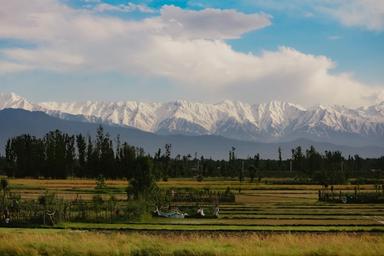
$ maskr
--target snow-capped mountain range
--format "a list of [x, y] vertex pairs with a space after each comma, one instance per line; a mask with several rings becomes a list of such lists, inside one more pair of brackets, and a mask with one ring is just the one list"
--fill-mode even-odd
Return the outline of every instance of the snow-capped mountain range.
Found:
[[338, 144], [359, 146], [366, 145], [384, 145], [384, 102], [375, 105], [353, 109], [342, 106], [314, 106], [307, 109], [295, 104], [278, 101], [272, 101], [268, 103], [252, 104], [226, 100], [215, 104], [199, 103], [180, 100], [162, 103], [147, 103], [131, 101], [121, 102], [99, 102], [95, 101], [60, 103], [54, 102], [33, 103], [13, 93], [0, 93], [0, 109], [11, 108], [18, 108], [33, 111], [41, 111], [53, 116], [65, 119], [74, 119], [89, 122], [95, 122], [134, 127], [141, 130], [163, 134], [203, 135], [219, 135], [230, 138], [249, 141], [272, 142], [287, 141], [299, 138], [305, 138], [313, 140]]

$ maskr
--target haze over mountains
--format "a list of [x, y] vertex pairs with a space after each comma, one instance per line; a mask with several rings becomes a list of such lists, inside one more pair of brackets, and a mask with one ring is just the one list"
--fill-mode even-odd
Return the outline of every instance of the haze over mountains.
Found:
[[327, 142], [335, 144], [353, 146], [384, 145], [384, 102], [375, 105], [362, 107], [354, 109], [343, 106], [314, 106], [307, 109], [291, 103], [276, 101], [260, 104], [251, 104], [226, 100], [215, 104], [200, 103], [185, 101], [177, 101], [161, 103], [147, 103], [131, 101], [121, 102], [101, 102], [95, 101], [60, 103], [56, 102], [33, 103], [13, 93], [0, 93], [0, 109], [11, 108], [18, 108], [33, 111], [41, 111], [53, 116], [63, 119], [107, 124], [128, 127], [132, 127], [149, 132], [166, 135], [217, 135], [238, 140], [258, 142], [285, 142], [303, 138], [321, 142]]

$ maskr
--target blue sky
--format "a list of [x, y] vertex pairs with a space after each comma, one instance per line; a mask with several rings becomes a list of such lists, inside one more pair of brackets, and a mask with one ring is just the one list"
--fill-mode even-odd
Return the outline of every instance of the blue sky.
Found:
[[[256, 1], [241, 1], [235, 0], [221, 1], [188, 1], [184, 0], [164, 1], [151, 1], [129, 1], [136, 4], [144, 4], [158, 11], [163, 5], [174, 5], [186, 9], [200, 10], [204, 8], [235, 9], [245, 13], [263, 12], [272, 16], [273, 24], [265, 29], [248, 33], [241, 39], [228, 41], [236, 50], [244, 52], [259, 52], [265, 49], [272, 50], [282, 45], [292, 47], [306, 53], [328, 56], [338, 64], [335, 71], [352, 72], [360, 79], [368, 82], [379, 83], [384, 81], [384, 74], [383, 70], [384, 62], [384, 33], [376, 31], [369, 31], [365, 30], [360, 27], [346, 27], [334, 20], [319, 14], [313, 14], [311, 5], [304, 4], [300, 7], [296, 6], [290, 9], [277, 9], [267, 4], [257, 4]], [[137, 13], [123, 14], [127, 18], [142, 18], [156, 15], [154, 14], [143, 14]], [[115, 5], [126, 4], [128, 1], [120, 0], [108, 0], [103, 2]], [[76, 0], [69, 3], [76, 8], [82, 8], [84, 5], [84, 1]], [[281, 2], [289, 2], [289, 0], [284, 0]]]
[[13, 91], [34, 101], [113, 100], [165, 101], [179, 99], [214, 102], [226, 99], [240, 100], [252, 103], [277, 99], [306, 105], [339, 103], [354, 106], [373, 104], [384, 100], [384, 4], [381, 0], [321, 1], [296, 0], [180, 1], [64, 0], [20, 0], [23, 10], [8, 1], [0, 0], [11, 15], [0, 18], [0, 62], [0, 91]]

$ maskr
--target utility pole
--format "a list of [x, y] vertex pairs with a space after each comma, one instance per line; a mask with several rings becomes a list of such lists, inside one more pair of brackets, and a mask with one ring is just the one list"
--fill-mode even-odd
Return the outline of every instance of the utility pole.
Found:
[[290, 161], [290, 172], [292, 172], [292, 158]]

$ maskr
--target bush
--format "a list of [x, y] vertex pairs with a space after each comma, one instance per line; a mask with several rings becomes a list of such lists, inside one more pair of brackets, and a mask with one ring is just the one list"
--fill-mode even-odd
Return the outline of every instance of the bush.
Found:
[[39, 204], [45, 206], [49, 206], [53, 205], [57, 203], [57, 199], [56, 194], [47, 192], [43, 193], [45, 194], [39, 196], [38, 199]]
[[382, 179], [365, 178], [361, 178], [361, 177], [354, 180], [350, 180], [352, 181], [350, 182], [352, 185], [369, 184], [384, 184], [384, 180]]
[[99, 190], [104, 189], [107, 187], [105, 181], [105, 177], [104, 179], [103, 175], [99, 175], [96, 179], [96, 185], [95, 189]]
[[125, 209], [126, 215], [125, 213], [126, 217], [127, 218], [131, 221], [143, 220], [148, 213], [148, 206], [146, 202], [144, 201], [131, 201], [133, 202], [129, 202]]
[[103, 199], [101, 195], [97, 194], [92, 197], [92, 201], [93, 203], [98, 205], [103, 203]]

